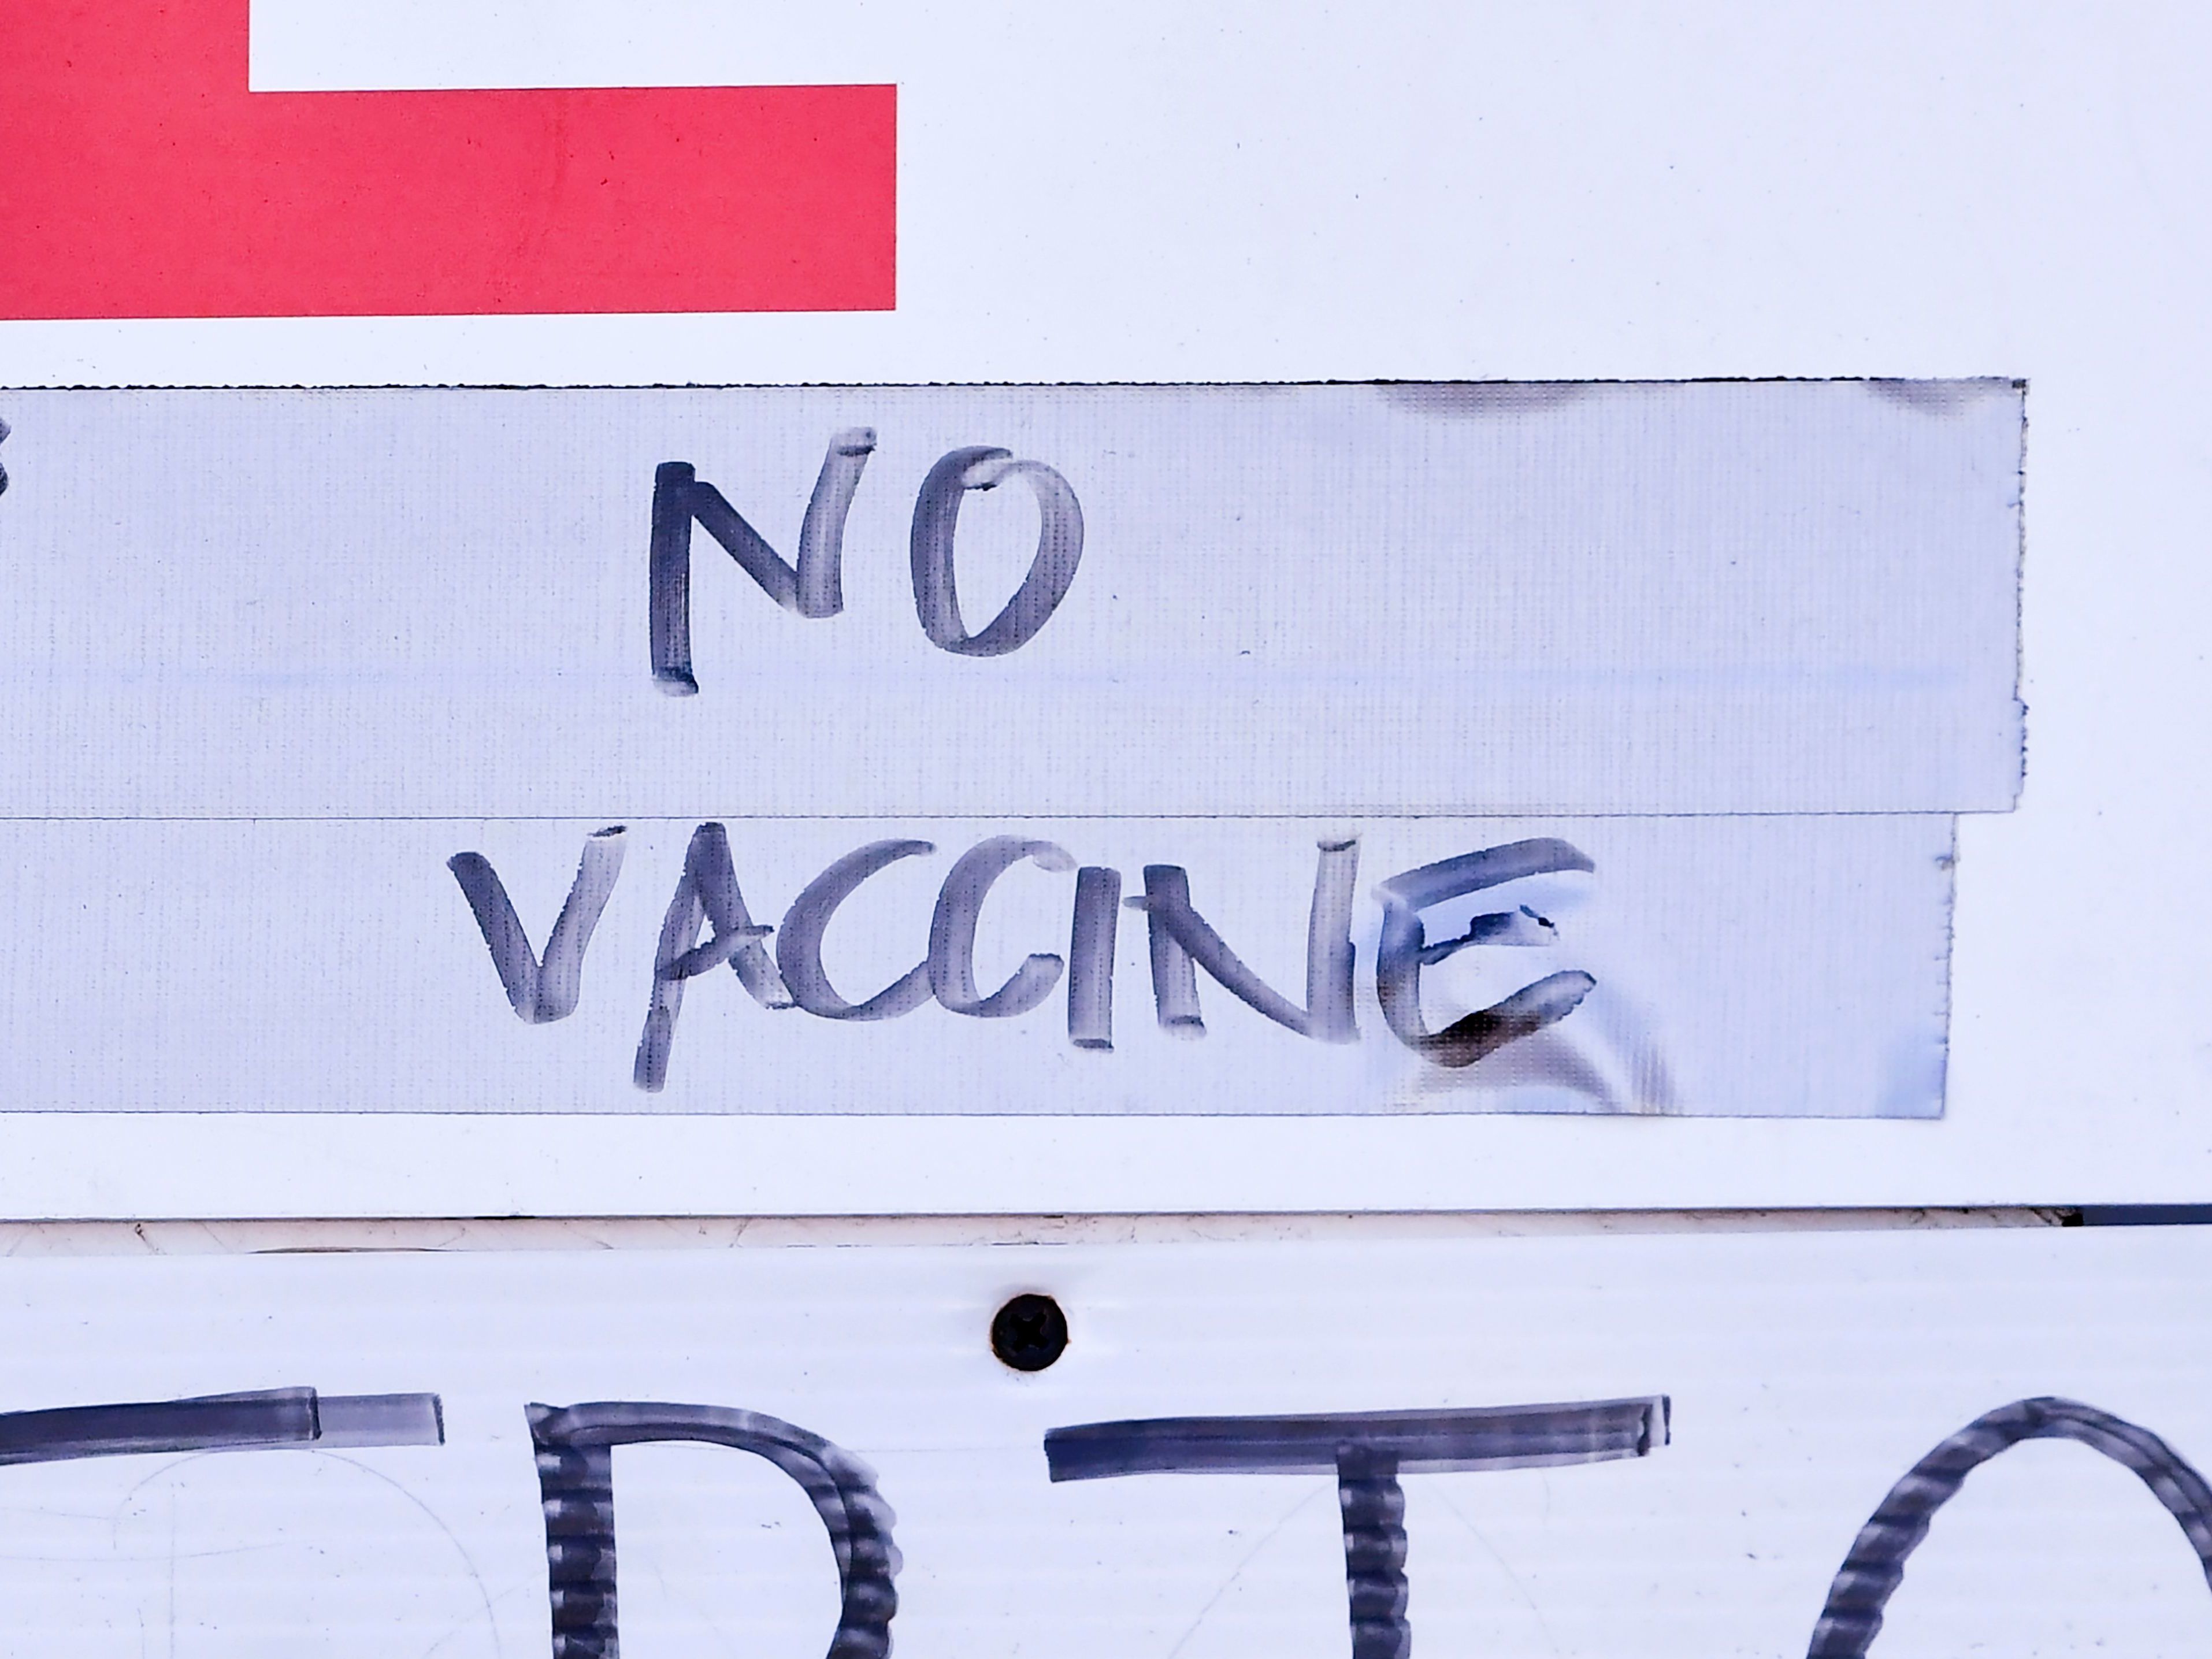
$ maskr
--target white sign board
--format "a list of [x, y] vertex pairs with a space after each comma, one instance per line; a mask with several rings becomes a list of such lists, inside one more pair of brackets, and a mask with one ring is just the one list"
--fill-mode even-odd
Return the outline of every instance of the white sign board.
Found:
[[2212, 1416], [2205, 1404], [2212, 1241], [2200, 1234], [2021, 1231], [1105, 1249], [765, 1249], [695, 1253], [10, 1261], [0, 1274], [0, 1589], [26, 1649], [106, 1657], [436, 1653], [454, 1659], [740, 1651], [775, 1659], [1223, 1656], [1402, 1659], [1413, 1653], [1696, 1654], [2190, 1653], [2212, 1623]]
[[[1959, 823], [1948, 1067], [1942, 1118], [1699, 1117], [1485, 1111], [931, 1117], [445, 1111], [460, 1087], [394, 1090], [404, 1114], [18, 1111], [0, 1121], [0, 1207], [16, 1216], [2197, 1202], [2211, 1191], [2212, 889], [2193, 877], [2209, 810], [2198, 712], [2211, 705], [2201, 388], [2205, 16], [2178, 8], [1796, 11], [1747, 27], [1739, 8], [1329, 9], [1309, 4], [1257, 21], [1134, 0], [1111, 11], [833, 1], [765, 15], [695, 0], [252, 5], [254, 95], [388, 89], [896, 83], [896, 308], [853, 314], [290, 318], [0, 324], [10, 382], [49, 387], [778, 384], [820, 416], [774, 457], [773, 471], [707, 421], [624, 453], [713, 482], [787, 561], [831, 437], [849, 423], [878, 437], [852, 504], [843, 611], [817, 621], [780, 607], [695, 529], [692, 641], [699, 696], [665, 700], [653, 685], [641, 565], [652, 473], [556, 449], [623, 493], [605, 511], [610, 566], [581, 605], [559, 558], [587, 538], [544, 507], [495, 526], [473, 554], [519, 579], [488, 594], [525, 631], [454, 672], [536, 701], [501, 727], [500, 765], [545, 754], [554, 715], [574, 727], [599, 705], [541, 668], [585, 626], [615, 695], [690, 722], [676, 769], [604, 742], [530, 811], [538, 828], [454, 812], [397, 921], [385, 894], [349, 910], [315, 956], [317, 974], [362, 972], [347, 959], [356, 927], [370, 929], [394, 979], [422, 973], [467, 1000], [465, 1017], [505, 1076], [521, 1042], [550, 1048], [606, 1021], [574, 1067], [633, 1107], [677, 1105], [724, 1018], [773, 1048], [792, 1032], [831, 1071], [877, 1034], [767, 1011], [726, 975], [689, 987], [665, 1090], [627, 1081], [649, 990], [603, 932], [569, 1020], [523, 1029], [443, 860], [482, 851], [506, 881], [534, 948], [543, 949], [588, 830], [628, 823], [636, 838], [603, 930], [666, 911], [671, 853], [646, 839], [772, 810], [726, 759], [740, 692], [786, 692], [747, 664], [820, 666], [866, 632], [885, 679], [1038, 673], [1105, 586], [1098, 480], [1077, 451], [1033, 447], [1074, 489], [1092, 534], [1056, 617], [1026, 647], [986, 662], [930, 644], [913, 610], [911, 512], [918, 483], [953, 445], [1034, 447], [1012, 427], [896, 422], [890, 397], [848, 408], [851, 388], [1086, 384], [2014, 377], [2029, 380], [2018, 693], [2033, 758], [2019, 810]], [[127, 525], [108, 515], [6, 568], [12, 595], [39, 595], [51, 637], [0, 611], [14, 671], [0, 750], [21, 836], [48, 842], [63, 785], [82, 811], [313, 816], [352, 778], [424, 798], [465, 794], [494, 746], [464, 738], [411, 701], [424, 695], [403, 641], [474, 637], [397, 595], [346, 600], [403, 627], [343, 644], [316, 633], [315, 616], [384, 570], [347, 540], [274, 619], [193, 551], [190, 583], [151, 560], [172, 514], [201, 525], [214, 486], [160, 457]], [[163, 1011], [199, 949], [234, 964], [240, 944], [223, 917], [161, 902], [134, 927], [75, 855], [35, 855], [13, 878], [38, 893], [9, 949], [25, 969], [13, 1028], [38, 1067], [9, 1085], [27, 1102], [200, 1101], [267, 1092], [197, 1078], [207, 1045], [234, 1052], [256, 1006], [210, 988], [187, 1014]], [[1834, 708], [1778, 681], [1782, 739], [1749, 761], [1699, 751], [1723, 778], [1832, 795], [1935, 741], [1908, 717], [1858, 752], [1814, 743]], [[883, 837], [936, 841], [857, 893], [826, 936], [832, 983], [866, 994], [921, 960], [910, 935], [880, 980], [839, 977], [852, 925], [914, 878], [915, 916], [969, 841], [889, 799], [854, 818], [843, 850]], [[963, 603], [978, 624], [1012, 591], [1035, 550], [1029, 485], [973, 494], [963, 507]], [[1401, 801], [1512, 813], [1572, 841], [1564, 805], [1505, 788], [1486, 722]], [[1033, 813], [1066, 830], [1098, 779], [977, 765], [965, 782], [998, 799], [944, 816], [1019, 835]], [[128, 677], [199, 658], [235, 690], [258, 637], [319, 640], [202, 741], [211, 690], [173, 679], [129, 702]], [[1223, 933], [1272, 987], [1300, 1000], [1303, 939], [1291, 886]], [[357, 996], [317, 1016], [286, 988], [265, 1003], [264, 1036], [288, 1054], [322, 1044], [342, 1079], [357, 1073]], [[44, 416], [0, 407], [1, 518], [51, 489]], [[1064, 1010], [984, 1024], [931, 1005], [885, 1027], [997, 1054], [1023, 1020], [1064, 1046]], [[1241, 1022], [1265, 1045], [1326, 1061], [1310, 1042], [1200, 981], [1212, 1065]], [[1888, 569], [1887, 626], [1957, 644], [1924, 573]], [[1152, 1038], [1148, 961], [1125, 965], [1115, 1067]], [[321, 474], [349, 521], [390, 522], [356, 498], [433, 475], [382, 479], [343, 457]], [[1308, 796], [1312, 834], [1357, 830], [1380, 868], [1380, 811]], [[1435, 969], [1545, 960], [1584, 939], [1591, 909], [1554, 918], [1553, 951], [1485, 949]], [[56, 596], [58, 549], [123, 599], [100, 617]], [[861, 756], [901, 787], [945, 787], [905, 744]], [[1581, 774], [1626, 796], [1656, 749], [1613, 752]], [[1012, 870], [993, 890], [978, 948], [1026, 884], [1074, 878]], [[794, 888], [746, 873], [760, 925], [781, 926]], [[1868, 910], [1855, 907], [1805, 943], [1843, 953]], [[1054, 931], [1007, 939], [1002, 969], [1058, 951]], [[1154, 823], [1205, 769], [1159, 770]], [[842, 774], [859, 751], [793, 742], [818, 771]], [[1591, 704], [1560, 697], [1562, 736], [1590, 737]], [[811, 842], [808, 808], [750, 844]], [[300, 1098], [347, 1092], [307, 1066], [288, 1079]], [[319, 741], [264, 741], [295, 730], [314, 680]], [[419, 570], [441, 527], [383, 556]], [[241, 884], [288, 886], [281, 848]], [[692, 790], [656, 820], [641, 784]], [[1180, 844], [1201, 915], [1217, 890]], [[1835, 664], [1787, 625], [1792, 662]], [[969, 1086], [984, 1098], [1003, 1074], [991, 1057]], [[1138, 948], [1146, 918], [1125, 912], [1121, 945]], [[1759, 495], [1740, 471], [1708, 493]]]

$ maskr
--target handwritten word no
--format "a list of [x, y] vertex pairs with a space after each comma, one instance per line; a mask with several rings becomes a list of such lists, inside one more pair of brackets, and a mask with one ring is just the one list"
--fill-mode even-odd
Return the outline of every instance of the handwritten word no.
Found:
[[[930, 468], [917, 493], [909, 542], [913, 592], [918, 619], [931, 644], [956, 655], [991, 658], [1013, 652], [1033, 638], [1058, 608], [1073, 580], [1083, 551], [1083, 520], [1076, 494], [1061, 474], [1041, 462], [1017, 459], [1006, 449], [981, 445], [951, 450]], [[692, 526], [702, 526], [775, 603], [810, 620], [834, 617], [842, 610], [842, 566], [844, 526], [877, 434], [872, 428], [853, 427], [832, 436], [800, 526], [795, 562], [787, 562], [712, 483], [699, 479], [690, 463], [667, 462], [657, 467], [650, 514], [649, 603], [653, 671], [657, 684], [673, 696], [696, 695], [690, 635], [690, 574]], [[1036, 548], [1024, 581], [997, 617], [979, 631], [969, 632], [959, 607], [955, 584], [955, 541], [959, 506], [968, 490], [989, 490], [1014, 477], [1024, 481], [1036, 497], [1041, 519]]]

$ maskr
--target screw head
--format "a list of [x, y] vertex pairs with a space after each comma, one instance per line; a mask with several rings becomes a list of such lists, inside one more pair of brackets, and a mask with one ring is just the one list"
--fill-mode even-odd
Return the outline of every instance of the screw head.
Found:
[[1024, 1372], [1037, 1372], [1053, 1364], [1065, 1351], [1069, 1343], [1069, 1329], [1065, 1313], [1051, 1297], [1037, 1293], [1024, 1293], [1012, 1297], [998, 1310], [989, 1329], [994, 1355], [1010, 1368]]

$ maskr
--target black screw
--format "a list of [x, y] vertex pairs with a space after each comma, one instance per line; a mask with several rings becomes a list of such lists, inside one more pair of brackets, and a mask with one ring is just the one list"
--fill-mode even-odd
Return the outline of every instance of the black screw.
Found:
[[989, 1332], [993, 1353], [1007, 1366], [1024, 1372], [1037, 1372], [1053, 1364], [1065, 1351], [1069, 1342], [1069, 1329], [1065, 1313], [1051, 1297], [1036, 1293], [1024, 1293], [1011, 1299], [994, 1315]]

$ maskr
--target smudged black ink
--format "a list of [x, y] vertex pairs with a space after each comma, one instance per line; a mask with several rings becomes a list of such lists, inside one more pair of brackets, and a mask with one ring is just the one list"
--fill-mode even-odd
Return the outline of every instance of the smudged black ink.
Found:
[[1429, 1032], [1420, 1003], [1420, 969], [1474, 943], [1547, 944], [1557, 931], [1531, 910], [1478, 916], [1462, 938], [1430, 946], [1420, 911], [1450, 899], [1534, 875], [1595, 870], [1588, 857], [1563, 840], [1535, 838], [1463, 854], [1391, 877], [1375, 890], [1385, 909], [1377, 947], [1376, 993], [1388, 1026], [1404, 1045], [1440, 1066], [1460, 1068], [1565, 1018], [1596, 988], [1595, 977], [1580, 970], [1556, 973], [1527, 986], [1492, 1006], [1462, 1017], [1439, 1032]]
[[1930, 416], [1948, 416], [1965, 411], [1991, 395], [2005, 395], [2015, 392], [2021, 384], [1993, 376], [1960, 380], [1873, 379], [1864, 383], [1871, 392], [1894, 404]]
[[289, 1448], [325, 1449], [443, 1444], [442, 1402], [434, 1393], [362, 1396], [321, 1395], [313, 1389], [292, 1388], [173, 1400], [0, 1413], [0, 1466], [151, 1453], [191, 1453]]
[[691, 464], [669, 461], [656, 468], [651, 511], [648, 578], [652, 659], [655, 682], [672, 695], [696, 695], [690, 636], [690, 572], [692, 525], [700, 525], [776, 604], [806, 618], [827, 618], [841, 612], [842, 537], [854, 495], [877, 438], [871, 428], [853, 427], [832, 437], [801, 525], [795, 566], [786, 563], [713, 484], [699, 480]]
[[[1016, 459], [1007, 449], [972, 446], [949, 452], [929, 471], [917, 495], [909, 538], [912, 583], [918, 617], [928, 639], [941, 650], [964, 656], [994, 657], [1016, 650], [1037, 634], [1064, 599], [1079, 566], [1085, 534], [1082, 516], [1075, 492], [1062, 476], [1044, 463]], [[1041, 517], [1036, 551], [1021, 585], [997, 617], [978, 634], [967, 632], [957, 600], [955, 577], [955, 547], [957, 516], [963, 495], [969, 489], [988, 490], [1012, 477], [1024, 478], [1036, 497]]]
[[798, 1006], [821, 1018], [867, 1022], [897, 1018], [921, 1006], [932, 997], [931, 965], [927, 959], [882, 991], [856, 1005], [844, 1000], [830, 984], [821, 960], [822, 937], [836, 909], [863, 881], [895, 861], [934, 852], [933, 843], [917, 841], [882, 841], [871, 843], [835, 861], [803, 890], [786, 914], [777, 941], [777, 963]]
[[902, 1564], [891, 1535], [895, 1516], [875, 1487], [874, 1472], [860, 1459], [819, 1436], [763, 1413], [711, 1406], [617, 1401], [526, 1407], [541, 1487], [552, 1627], [551, 1659], [619, 1659], [612, 1449], [620, 1444], [696, 1441], [749, 1452], [776, 1466], [805, 1492], [829, 1534], [841, 1580], [841, 1614], [828, 1650], [829, 1659], [888, 1659], [896, 1598], [893, 1580]]
[[1376, 387], [1384, 403], [1419, 414], [1458, 418], [1512, 418], [1547, 411], [1588, 397], [1602, 389], [1601, 382], [1387, 382]]
[[1054, 1482], [1146, 1474], [1334, 1474], [1338, 1486], [1353, 1659], [1411, 1659], [1404, 1500], [1401, 1474], [1571, 1465], [1643, 1456], [1668, 1443], [1671, 1407], [1665, 1395], [1632, 1400], [1447, 1411], [1151, 1419], [1100, 1423], [1053, 1429], [1044, 1437], [1049, 1477]]
[[1327, 1043], [1351, 1042], [1358, 1038], [1353, 999], [1354, 948], [1350, 933], [1358, 862], [1358, 842], [1349, 840], [1321, 842], [1309, 922], [1305, 1007], [1295, 1006], [1261, 980], [1192, 906], [1186, 870], [1169, 864], [1144, 866], [1145, 895], [1127, 902], [1146, 915], [1157, 1019], [1163, 1028], [1186, 1036], [1204, 1035], [1194, 969], [1200, 967], [1249, 1007], [1294, 1031]]
[[531, 1024], [550, 1023], [572, 1015], [580, 997], [580, 977], [586, 951], [621, 871], [626, 841], [624, 827], [614, 826], [594, 832], [585, 842], [575, 878], [547, 942], [543, 959], [533, 953], [526, 932], [493, 866], [481, 854], [465, 851], [447, 861], [471, 908], [503, 988], [518, 1017]]
[[1862, 1659], [1881, 1626], [1887, 1601], [1902, 1580], [1906, 1559], [1927, 1534], [1935, 1512], [1954, 1495], [1973, 1469], [2027, 1439], [2065, 1438], [2089, 1446], [2136, 1474], [2177, 1521], [2212, 1584], [2212, 1486], [2158, 1435], [2092, 1407], [2058, 1397], [2021, 1400], [1986, 1413], [1935, 1447], [1891, 1488], [1856, 1538], [1832, 1585], [1808, 1649], [1808, 1659]]
[[1067, 1031], [1072, 1044], [1079, 1048], [1111, 1051], [1115, 971], [1121, 880], [1118, 869], [1087, 865], [1079, 869], [1071, 930], [1067, 1002]]
[[974, 943], [982, 902], [999, 877], [1015, 864], [1029, 859], [1048, 871], [1063, 872], [1075, 868], [1074, 858], [1054, 842], [1012, 836], [995, 836], [978, 843], [957, 860], [943, 884], [933, 918], [927, 964], [930, 984], [937, 1001], [952, 1012], [978, 1018], [1006, 1018], [1030, 1012], [1049, 996], [1064, 970], [1063, 958], [1054, 953], [1031, 953], [1000, 988], [987, 996], [978, 992], [974, 975]]
[[[656, 1093], [665, 1087], [676, 1024], [680, 1012], [685, 981], [726, 962], [750, 995], [763, 1007], [779, 1011], [796, 1004], [763, 941], [774, 930], [753, 922], [739, 888], [724, 825], [708, 822], [696, 828], [688, 846], [684, 870], [665, 915], [657, 945], [651, 1000], [634, 1064], [633, 1082], [639, 1089]], [[697, 942], [701, 928], [711, 924], [712, 934], [703, 945]]]
[[1525, 905], [1510, 912], [1480, 915], [1472, 918], [1464, 933], [1453, 939], [1422, 945], [1418, 958], [1422, 966], [1435, 966], [1471, 945], [1541, 946], [1557, 943], [1558, 931], [1555, 925]]

